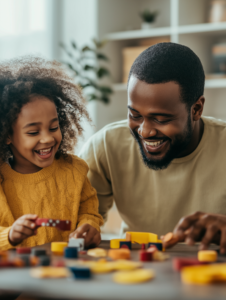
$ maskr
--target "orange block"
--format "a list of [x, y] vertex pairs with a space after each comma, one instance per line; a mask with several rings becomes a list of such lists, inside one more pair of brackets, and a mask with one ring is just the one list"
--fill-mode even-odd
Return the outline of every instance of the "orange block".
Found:
[[114, 260], [121, 259], [130, 259], [130, 250], [125, 248], [121, 248], [119, 249], [112, 249], [108, 251], [108, 256]]

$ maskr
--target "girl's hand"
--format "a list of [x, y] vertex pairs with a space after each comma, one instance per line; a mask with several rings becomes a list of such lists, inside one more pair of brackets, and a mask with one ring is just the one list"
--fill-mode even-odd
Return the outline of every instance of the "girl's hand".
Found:
[[37, 233], [36, 229], [36, 225], [34, 221], [39, 217], [36, 215], [30, 214], [26, 214], [28, 215], [24, 215], [16, 220], [13, 224], [11, 229], [9, 233], [9, 242], [14, 246], [15, 246], [20, 243], [25, 239]]
[[69, 238], [84, 238], [85, 246], [85, 248], [98, 246], [101, 241], [101, 238], [100, 233], [97, 229], [92, 226], [88, 224], [83, 224], [83, 225], [79, 227], [73, 232], [69, 235]]

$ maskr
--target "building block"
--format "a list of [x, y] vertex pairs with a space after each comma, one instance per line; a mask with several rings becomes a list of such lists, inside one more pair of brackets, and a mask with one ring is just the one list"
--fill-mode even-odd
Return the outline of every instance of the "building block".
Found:
[[105, 249], [101, 248], [93, 248], [95, 249], [90, 249], [87, 251], [87, 255], [95, 257], [106, 257], [107, 255], [107, 251]]
[[131, 242], [134, 243], [143, 244], [153, 243], [157, 243], [158, 241], [158, 235], [153, 233], [143, 232], [126, 232], [131, 235]]
[[126, 241], [131, 241], [131, 234], [128, 232], [126, 232]]
[[44, 255], [46, 256], [39, 256], [39, 266], [48, 266], [52, 263], [51, 262], [50, 256]]
[[128, 249], [122, 248], [120, 249], [112, 249], [108, 251], [108, 256], [114, 260], [121, 259], [130, 259], [130, 250]]
[[113, 239], [111, 240], [110, 241], [110, 248], [115, 249], [119, 249], [120, 247], [120, 242], [126, 242], [126, 239]]
[[19, 254], [30, 254], [31, 252], [31, 248], [27, 247], [19, 247], [16, 249], [16, 253]]
[[68, 247], [77, 247], [79, 251], [85, 250], [84, 249], [84, 243], [85, 245], [84, 240], [84, 238], [70, 238], [69, 240]]
[[173, 268], [175, 271], [179, 271], [183, 268], [187, 266], [201, 265], [205, 263], [199, 261], [195, 256], [195, 258], [191, 257], [187, 258], [179, 257], [174, 257], [172, 261]]
[[37, 249], [33, 248], [31, 251], [31, 253], [32, 255], [37, 257], [41, 256], [45, 256], [46, 254], [46, 250], [44, 249]]
[[127, 246], [129, 250], [130, 248], [130, 251], [132, 247], [131, 242], [132, 241], [120, 241], [119, 243], [121, 249], [122, 247], [123, 246]]
[[154, 260], [151, 258], [153, 257], [153, 253], [149, 252], [145, 250], [140, 250], [139, 253], [139, 257], [140, 261], [146, 262]]
[[213, 250], [200, 250], [202, 251], [198, 251], [198, 260], [202, 262], [215, 262], [217, 259], [217, 252]]
[[87, 267], [69, 267], [69, 268], [73, 275], [76, 279], [90, 279], [91, 277], [91, 272], [89, 268]]
[[52, 242], [51, 245], [51, 250], [55, 255], [59, 255], [63, 256], [64, 252], [64, 247], [65, 249], [68, 245], [68, 243], [64, 242]]
[[152, 246], [154, 246], [160, 251], [164, 250], [163, 249], [163, 247], [162, 243], [148, 243], [148, 248]]
[[39, 218], [35, 221], [36, 227], [54, 227], [60, 230], [65, 231], [71, 230], [71, 221], [67, 220], [54, 219], [44, 218]]
[[24, 265], [25, 267], [29, 267], [30, 265], [30, 255], [28, 254], [20, 254], [19, 256], [22, 261], [23, 259]]
[[74, 259], [78, 258], [78, 248], [76, 247], [68, 247], [64, 248], [64, 257], [68, 259]]

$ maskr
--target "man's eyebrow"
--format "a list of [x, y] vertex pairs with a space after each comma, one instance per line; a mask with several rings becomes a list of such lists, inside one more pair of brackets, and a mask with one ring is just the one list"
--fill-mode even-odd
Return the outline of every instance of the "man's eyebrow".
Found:
[[[42, 123], [40, 122], [36, 122], [32, 123], [29, 123], [24, 126], [23, 129], [33, 126], [39, 125]], [[55, 118], [51, 120], [50, 123], [50, 124], [56, 121], [58, 121], [58, 118]]]
[[[175, 116], [173, 114], [161, 113], [150, 113], [147, 115], [152, 116], [160, 116], [171, 117]], [[129, 109], [138, 113], [140, 112], [138, 111], [133, 108], [129, 106], [127, 106]]]

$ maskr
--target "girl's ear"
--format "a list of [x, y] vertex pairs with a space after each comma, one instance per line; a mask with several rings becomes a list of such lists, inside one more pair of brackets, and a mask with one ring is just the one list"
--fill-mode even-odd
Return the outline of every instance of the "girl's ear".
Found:
[[11, 138], [9, 136], [6, 141], [6, 144], [9, 145], [12, 143]]

